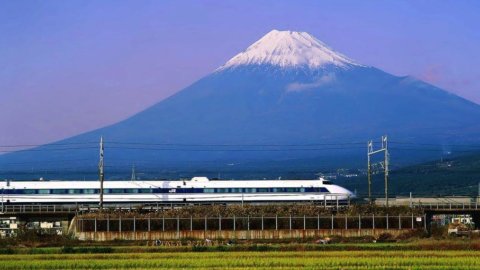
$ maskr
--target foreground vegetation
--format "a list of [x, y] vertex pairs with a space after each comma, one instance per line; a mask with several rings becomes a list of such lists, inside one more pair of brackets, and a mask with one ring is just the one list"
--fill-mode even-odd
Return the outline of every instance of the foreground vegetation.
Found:
[[365, 239], [348, 239], [352, 242], [340, 242], [328, 244], [321, 244], [314, 241], [301, 242], [289, 241], [273, 243], [269, 242], [261, 243], [245, 240], [232, 243], [214, 241], [208, 244], [196, 242], [189, 240], [173, 241], [167, 245], [152, 246], [145, 242], [117, 241], [102, 243], [69, 241], [66, 246], [37, 247], [33, 246], [13, 246], [0, 248], [0, 269], [192, 269], [299, 269], [464, 269], [480, 269], [480, 240], [471, 238], [421, 239], [391, 242], [388, 238], [386, 242], [357, 242]]
[[476, 259], [480, 255], [479, 251], [292, 251], [278, 252], [274, 251], [252, 252], [222, 252], [173, 253], [169, 252], [161, 253], [124, 253], [102, 254], [76, 254], [22, 255], [0, 255], [0, 269], [188, 269], [192, 268], [201, 269], [224, 269], [228, 268], [241, 269], [337, 269], [341, 268], [372, 269], [474, 269], [480, 268], [480, 260]]

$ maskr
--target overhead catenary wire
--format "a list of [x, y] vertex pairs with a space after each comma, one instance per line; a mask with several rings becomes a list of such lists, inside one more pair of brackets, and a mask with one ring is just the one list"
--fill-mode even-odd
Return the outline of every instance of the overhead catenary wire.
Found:
[[62, 151], [81, 150], [92, 149], [96, 149], [96, 147], [71, 147], [67, 148], [51, 148], [35, 149], [37, 148], [31, 149], [13, 150], [0, 150], [1, 153], [23, 152], [35, 152], [54, 151]]
[[430, 146], [436, 146], [455, 147], [471, 147], [480, 148], [480, 145], [478, 144], [454, 144], [432, 143], [426, 143], [408, 142], [397, 141], [393, 141], [389, 143], [391, 143], [395, 144], [408, 145]]
[[[330, 150], [341, 150], [345, 149], [362, 148], [360, 147], [342, 147], [340, 146], [355, 145], [359, 145], [359, 143], [333, 143], [311, 144], [188, 144], [166, 143], [142, 143], [120, 142], [105, 142], [106, 147], [113, 149], [140, 150], [173, 151], [307, 151]], [[6, 145], [0, 146], [0, 153], [25, 152], [61, 151], [71, 150], [96, 149], [96, 146], [87, 146], [65, 147], [71, 144], [63, 144], [35, 145], [32, 144], [14, 145]], [[8, 148], [23, 147], [26, 146], [38, 146], [38, 148], [22, 149], [15, 149], [1, 150], [2, 147]], [[310, 146], [335, 146], [337, 147], [319, 148], [295, 148], [298, 147], [307, 147]], [[241, 149], [233, 149], [227, 147], [246, 147]], [[86, 143], [72, 143], [71, 145], [88, 144]], [[261, 149], [255, 149], [251, 147], [261, 147]], [[165, 148], [159, 148], [155, 146], [162, 146]], [[134, 146], [136, 145], [140, 145], [142, 147]]]
[[424, 148], [412, 148], [394, 147], [390, 147], [391, 150], [396, 150], [415, 151], [420, 151], [439, 152], [446, 152], [459, 153], [463, 153], [480, 152], [480, 149], [459, 150], [458, 149], [450, 150], [447, 151], [442, 149]]
[[[347, 142], [316, 143], [296, 144], [195, 144], [173, 143], [145, 143], [121, 141], [105, 142], [107, 149], [126, 150], [165, 151], [204, 152], [279, 152], [302, 151], [310, 151], [308, 152], [334, 150], [343, 151], [363, 149], [364, 142], [357, 142], [353, 141]], [[97, 149], [97, 146], [90, 146], [90, 144], [97, 144], [97, 142], [73, 142], [71, 143], [56, 143], [45, 145], [26, 144], [8, 145], [4, 145], [0, 146], [0, 153], [24, 152], [72, 151], [81, 150]], [[447, 145], [442, 145], [393, 141], [392, 144], [398, 144], [389, 148], [393, 151], [407, 151], [446, 152], [440, 148], [424, 147], [404, 147], [401, 145], [435, 146], [444, 147]], [[3, 165], [11, 165], [34, 164], [62, 162], [62, 163], [87, 161], [89, 159], [66, 159], [62, 158], [57, 160], [41, 160], [25, 162], [0, 162]], [[451, 153], [471, 153], [480, 152], [475, 149], [454, 149]], [[2, 150], [1, 147], [13, 148], [25, 146], [43, 146], [40, 148], [22, 149], [18, 151], [14, 149]], [[480, 146], [463, 144], [456, 146], [467, 147], [480, 147]], [[116, 159], [112, 159], [112, 162], [120, 163]], [[141, 162], [138, 158], [134, 158], [136, 162]], [[149, 159], [147, 162], [152, 163]]]
[[119, 142], [113, 141], [108, 144], [132, 145], [156, 146], [192, 146], [196, 147], [200, 146], [211, 147], [289, 147], [312, 146], [328, 146], [349, 145], [363, 145], [363, 142], [352, 142], [330, 143], [317, 143], [295, 144], [200, 144], [178, 143], [150, 143], [128, 142]]
[[50, 146], [65, 146], [74, 145], [91, 144], [95, 144], [98, 142], [73, 142], [69, 143], [55, 143], [37, 144], [20, 144], [4, 145], [0, 145], [0, 148], [6, 148], [25, 147], [31, 147]]
[[[172, 146], [205, 147], [290, 147], [313, 146], [328, 146], [351, 145], [363, 145], [363, 142], [350, 142], [328, 143], [316, 143], [294, 144], [214, 144], [192, 143], [155, 143], [133, 142], [107, 141], [106, 140], [105, 144], [122, 145], [131, 145], [154, 146]], [[71, 143], [63, 143], [41, 144], [20, 144], [4, 145], [0, 145], [0, 148], [9, 148], [32, 147], [49, 147], [77, 145], [96, 144], [96, 142], [73, 142]]]
[[[312, 151], [335, 150], [347, 150], [354, 149], [353, 147], [345, 148], [340, 147], [320, 148], [297, 148], [275, 149], [237, 149], [239, 148], [231, 149], [209, 149], [203, 148], [205, 149], [187, 148], [171, 148], [137, 147], [117, 147], [113, 146], [109, 148], [116, 149], [139, 150], [167, 151], [194, 151], [205, 152], [218, 151], [223, 152], [221, 151], [246, 152], [255, 152], [286, 151]], [[363, 147], [354, 147], [360, 149]]]
[[[170, 146], [207, 147], [292, 147], [325, 146], [337, 146], [360, 145], [365, 145], [365, 142], [354, 141], [350, 142], [326, 142], [295, 144], [272, 143], [268, 144], [262, 143], [255, 144], [249, 143], [242, 144], [236, 143], [212, 144], [206, 143], [169, 143], [139, 142], [117, 141], [106, 141], [105, 145], [131, 145], [154, 146]], [[32, 147], [52, 147], [61, 146], [84, 145], [96, 145], [98, 142], [73, 142], [69, 143], [31, 144], [22, 144], [0, 145], [0, 148], [9, 148]], [[480, 144], [455, 144], [433, 143], [421, 143], [402, 141], [391, 141], [390, 144], [408, 145], [427, 146], [457, 147], [480, 148]]]
[[[314, 151], [337, 150], [347, 150], [362, 149], [365, 147], [337, 147], [315, 148], [292, 148], [290, 145], [290, 148], [251, 149], [225, 148], [167, 148], [145, 147], [112, 146], [107, 145], [106, 148], [114, 149], [137, 150], [169, 151], [182, 151], [205, 152], [226, 152], [230, 151], [235, 152], [265, 152], [288, 151]], [[92, 149], [96, 149], [96, 147], [80, 147], [58, 148], [50, 148], [47, 147], [39, 149], [35, 148], [31, 149], [13, 150], [0, 150], [0, 153], [27, 152], [37, 152], [60, 151], [81, 150]], [[390, 147], [391, 150], [407, 151], [411, 151], [413, 150], [417, 151], [432, 152], [444, 152], [446, 151], [441, 149], [425, 148], [412, 148]], [[480, 152], [480, 149], [459, 150], [455, 149], [456, 150], [449, 150], [449, 152], [454, 153], [473, 153]]]

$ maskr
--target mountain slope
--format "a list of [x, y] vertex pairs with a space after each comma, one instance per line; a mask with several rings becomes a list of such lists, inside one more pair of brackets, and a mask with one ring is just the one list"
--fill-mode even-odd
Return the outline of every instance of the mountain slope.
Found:
[[[398, 160], [413, 161], [442, 153], [444, 144], [459, 143], [472, 143], [480, 141], [480, 106], [433, 86], [409, 77], [397, 77], [375, 68], [362, 65], [338, 53], [308, 34], [288, 31], [272, 31], [214, 72], [167, 99], [119, 123], [64, 140], [60, 143], [96, 142], [103, 135], [106, 142], [106, 154], [112, 166], [129, 166], [134, 163], [154, 167], [170, 165], [189, 169], [202, 168], [211, 164], [224, 164], [260, 160], [281, 160], [316, 157], [324, 157], [324, 165], [345, 167], [354, 164], [362, 164], [365, 152], [364, 145], [339, 149], [306, 146], [304, 150], [277, 151], [291, 148], [263, 146], [254, 148], [245, 146], [249, 144], [274, 145], [303, 145], [323, 143], [363, 142], [387, 133], [394, 140], [438, 144], [438, 152], [426, 153], [391, 153]], [[42, 151], [50, 147], [45, 145], [34, 152], [21, 152], [0, 156], [0, 161], [11, 167], [11, 163], [24, 164], [38, 160], [50, 160], [54, 166], [62, 165], [64, 160], [76, 158], [97, 161], [97, 151], [93, 149], [80, 149], [69, 151]], [[135, 144], [115, 144], [114, 142], [129, 142]], [[88, 162], [78, 162], [76, 166], [82, 166]], [[229, 146], [210, 146], [224, 143]]]

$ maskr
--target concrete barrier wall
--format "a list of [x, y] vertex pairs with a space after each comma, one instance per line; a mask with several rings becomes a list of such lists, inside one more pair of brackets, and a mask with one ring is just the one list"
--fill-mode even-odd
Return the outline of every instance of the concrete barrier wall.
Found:
[[317, 230], [309, 229], [306, 230], [257, 230], [217, 231], [219, 230], [211, 231], [161, 231], [139, 232], [76, 232], [75, 235], [81, 240], [101, 241], [120, 240], [166, 240], [193, 239], [199, 240], [208, 239], [216, 240], [214, 239], [300, 239], [317, 238], [331, 236], [353, 237], [364, 236], [372, 236], [377, 237], [382, 234], [387, 233], [396, 236], [411, 231], [411, 229], [332, 229]]

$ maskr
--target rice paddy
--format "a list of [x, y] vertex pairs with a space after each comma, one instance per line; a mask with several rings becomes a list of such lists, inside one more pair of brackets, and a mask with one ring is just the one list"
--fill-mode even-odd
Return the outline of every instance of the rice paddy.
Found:
[[150, 269], [269, 269], [480, 269], [480, 251], [464, 250], [405, 250], [401, 251], [383, 250], [376, 250], [372, 251], [267, 251], [261, 252], [257, 251], [227, 252], [216, 251], [212, 252], [170, 252], [148, 253], [120, 253], [98, 254], [26, 254], [0, 255], [0, 269]]

